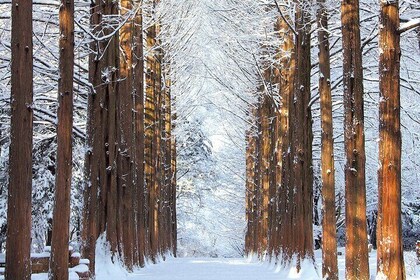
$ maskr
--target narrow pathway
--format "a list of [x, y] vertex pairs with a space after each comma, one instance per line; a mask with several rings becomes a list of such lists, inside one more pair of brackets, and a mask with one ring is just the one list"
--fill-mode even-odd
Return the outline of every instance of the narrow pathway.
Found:
[[[317, 267], [317, 271], [315, 271], [314, 266], [308, 263], [303, 263], [301, 273], [297, 274], [295, 269], [283, 270], [278, 271], [267, 263], [253, 262], [243, 258], [177, 258], [173, 258], [155, 265], [150, 265], [140, 270], [128, 275], [127, 280], [291, 280], [295, 279], [308, 280], [321, 280], [320, 274], [321, 272], [321, 253], [319, 250], [315, 252], [315, 256]], [[420, 280], [420, 267], [415, 265], [417, 260], [415, 252], [405, 252], [405, 259], [407, 280]], [[371, 279], [375, 279], [376, 271], [376, 250], [370, 253], [369, 260]], [[344, 254], [338, 256], [339, 275], [339, 279], [345, 279], [344, 274], [345, 267], [344, 262]], [[343, 253], [343, 249], [339, 250]]]

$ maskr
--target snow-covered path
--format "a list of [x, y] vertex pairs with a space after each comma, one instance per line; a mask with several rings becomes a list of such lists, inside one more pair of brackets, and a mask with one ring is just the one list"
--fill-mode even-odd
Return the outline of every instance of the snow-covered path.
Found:
[[[279, 269], [267, 262], [252, 261], [245, 258], [177, 258], [170, 257], [165, 261], [161, 261], [157, 264], [150, 264], [145, 267], [130, 273], [127, 272], [120, 264], [111, 262], [110, 256], [101, 255], [97, 255], [96, 276], [96, 280], [206, 280], [292, 280], [296, 279], [307, 280], [321, 280], [321, 251], [317, 250], [315, 254], [316, 271], [313, 264], [304, 262], [300, 273], [296, 273], [296, 269], [292, 267], [288, 269]], [[416, 264], [417, 260], [415, 252], [405, 252], [405, 260], [407, 280], [420, 280], [420, 266]], [[370, 253], [369, 263], [370, 263], [371, 280], [376, 279], [376, 250]], [[341, 255], [338, 256], [339, 278], [344, 280], [344, 249], [340, 248]], [[46, 275], [45, 278], [33, 278], [33, 280], [47, 280]]]
[[[279, 270], [266, 262], [257, 262], [244, 258], [170, 258], [166, 261], [153, 265], [149, 265], [142, 269], [127, 275], [127, 280], [263, 280], [286, 280], [290, 279], [313, 280], [321, 280], [321, 253], [319, 250], [315, 252], [317, 271], [315, 271], [314, 266], [308, 263], [303, 263], [301, 273], [297, 274], [295, 268]], [[405, 252], [405, 259], [407, 280], [420, 280], [420, 266], [415, 266], [416, 258], [414, 252]], [[376, 250], [370, 254], [369, 260], [372, 280], [376, 278]], [[339, 271], [340, 279], [344, 279], [344, 255], [340, 255], [338, 259]], [[112, 278], [102, 278], [106, 280]], [[121, 276], [116, 278], [123, 279]]]
[[146, 268], [131, 274], [128, 279], [133, 280], [184, 280], [188, 279], [203, 280], [240, 280], [257, 280], [261, 279], [268, 280], [274, 279], [278, 280], [279, 275], [272, 270], [268, 268], [267, 264], [250, 262], [245, 259], [235, 259], [187, 258], [181, 258], [173, 259], [154, 265], [147, 266]]

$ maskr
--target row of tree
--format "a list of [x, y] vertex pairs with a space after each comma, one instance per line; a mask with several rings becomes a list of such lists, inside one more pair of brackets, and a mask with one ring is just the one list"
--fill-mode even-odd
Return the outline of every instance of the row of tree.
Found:
[[[82, 256], [89, 259], [91, 274], [95, 272], [95, 245], [100, 235], [105, 234], [114, 258], [122, 259], [126, 267], [131, 270], [135, 266], [143, 266], [146, 258], [153, 261], [169, 252], [176, 255], [176, 144], [172, 132], [174, 124], [172, 106], [169, 56], [163, 52], [159, 36], [161, 27], [155, 12], [158, 1], [147, 3], [124, 0], [119, 2], [111, 1], [97, 1], [90, 3], [90, 26], [80, 26], [89, 38], [88, 79], [89, 83], [84, 186], [83, 191], [84, 201], [81, 236]], [[6, 253], [6, 279], [31, 279], [31, 212], [33, 117], [33, 73], [32, 2], [12, 0], [11, 79], [11, 138], [9, 162], [8, 211]], [[61, 1], [59, 12], [59, 65], [57, 131], [57, 151], [56, 155], [54, 208], [52, 222], [50, 279], [68, 279], [68, 258], [71, 184], [72, 180], [72, 152], [75, 49], [74, 1]], [[146, 18], [149, 24], [145, 29], [143, 22]]]
[[[272, 258], [285, 266], [295, 262], [299, 270], [304, 260], [313, 260], [313, 191], [314, 177], [312, 144], [313, 140], [310, 79], [311, 75], [311, 28], [310, 1], [300, 1], [294, 4], [295, 17], [288, 16], [284, 6], [275, 1], [279, 15], [273, 29], [278, 38], [275, 50], [276, 62], [262, 61], [261, 84], [257, 91], [258, 101], [249, 108], [251, 125], [246, 134], [247, 149], [246, 154], [247, 227], [245, 248], [247, 253]], [[377, 237], [378, 259], [378, 275], [383, 275], [388, 279], [405, 279], [401, 226], [401, 146], [400, 113], [400, 34], [419, 25], [416, 19], [400, 26], [398, 1], [382, 2], [380, 7], [379, 56], [380, 89], [379, 104], [379, 153], [380, 167], [378, 173], [379, 195]], [[369, 279], [368, 252], [368, 239], [366, 219], [365, 150], [362, 48], [360, 37], [359, 0], [342, 0], [341, 5], [341, 28], [343, 47], [344, 131], [344, 141], [346, 160], [345, 168], [346, 256], [346, 279]], [[334, 145], [329, 34], [328, 26], [329, 10], [324, 1], [319, 0], [317, 7], [319, 86], [321, 117], [321, 166], [323, 209], [322, 238], [323, 260], [323, 277], [338, 280], [336, 228]], [[267, 52], [267, 45], [261, 45], [261, 52]]]

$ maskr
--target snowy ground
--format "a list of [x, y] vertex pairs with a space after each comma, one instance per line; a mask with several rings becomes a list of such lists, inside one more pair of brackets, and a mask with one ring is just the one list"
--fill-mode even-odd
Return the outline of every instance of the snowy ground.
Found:
[[[321, 272], [321, 252], [317, 250], [316, 255], [317, 271], [309, 264], [303, 264], [303, 268], [300, 274], [296, 273], [295, 269], [280, 269], [271, 264], [243, 258], [175, 258], [169, 257], [166, 261], [162, 261], [157, 264], [150, 264], [129, 274], [120, 264], [113, 264], [108, 256], [100, 253], [97, 255], [96, 280], [201, 280], [287, 280], [291, 279], [314, 280], [321, 280], [320, 274]], [[416, 257], [414, 252], [405, 252], [405, 259], [407, 280], [420, 280], [420, 266], [416, 264]], [[376, 264], [376, 252], [371, 252], [370, 257], [371, 280], [375, 280]], [[344, 255], [340, 255], [338, 260], [340, 273], [340, 279], [344, 279]], [[32, 280], [48, 280], [47, 273], [42, 274], [32, 275]], [[70, 278], [72, 280], [79, 279], [72, 271]], [[1, 275], [0, 279], [5, 279]], [[338, 250], [343, 252], [343, 249]]]
[[[307, 264], [304, 264], [301, 273], [298, 275], [294, 269], [284, 270], [279, 269], [267, 263], [254, 261], [249, 259], [239, 258], [170, 258], [164, 262], [154, 265], [149, 265], [132, 273], [125, 272], [121, 267], [107, 264], [102, 262], [98, 268], [97, 280], [119, 279], [136, 280], [223, 280], [281, 280], [292, 279], [315, 280], [321, 279], [320, 274], [321, 253], [317, 250], [316, 255], [317, 271]], [[405, 254], [406, 271], [408, 276], [406, 280], [420, 280], [420, 267], [415, 265], [416, 261], [414, 252], [409, 252]], [[376, 263], [376, 255], [373, 251], [370, 256], [371, 280], [375, 279]], [[340, 279], [344, 279], [344, 256], [339, 256]]]

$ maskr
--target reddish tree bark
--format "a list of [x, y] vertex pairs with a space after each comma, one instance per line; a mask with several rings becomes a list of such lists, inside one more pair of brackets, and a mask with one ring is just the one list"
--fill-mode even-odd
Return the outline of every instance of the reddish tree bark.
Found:
[[399, 1], [381, 2], [379, 38], [380, 55], [379, 60], [379, 82], [380, 92], [379, 115], [379, 161], [378, 179], [379, 191], [377, 235], [377, 259], [378, 275], [384, 276], [388, 279], [405, 279], [405, 271], [403, 253], [401, 209], [401, 132], [400, 109], [400, 36], [398, 31], [399, 25]]
[[364, 129], [363, 76], [360, 34], [359, 5], [359, 0], [343, 0], [341, 8], [342, 16], [341, 15], [343, 40], [343, 74], [344, 96], [344, 112], [345, 116], [344, 127], [345, 148], [346, 158], [345, 172], [346, 224], [346, 279], [352, 279], [369, 280], [369, 274], [367, 236], [366, 213], [365, 159]]
[[9, 151], [9, 176], [7, 222], [6, 263], [5, 280], [29, 280], [31, 276], [31, 262], [30, 258], [31, 236], [31, 207], [32, 175], [33, 117], [32, 105], [33, 99], [33, 54], [32, 23], [32, 1], [12, 0], [12, 15], [11, 48], [12, 52], [11, 65], [11, 140]]
[[323, 260], [322, 273], [324, 278], [326, 277], [331, 280], [337, 280], [338, 276], [337, 253], [335, 205], [335, 180], [333, 127], [331, 88], [329, 36], [328, 29], [328, 11], [324, 0], [318, 0], [319, 9], [317, 14], [318, 20], [319, 68], [320, 73], [319, 82], [319, 91], [321, 102], [321, 128], [322, 132], [321, 137], [321, 165], [322, 185], [323, 207], [323, 217], [322, 226], [323, 230], [322, 239], [322, 252]]
[[136, 218], [137, 230], [137, 235], [138, 265], [144, 266], [146, 229], [145, 218], [145, 205], [144, 172], [144, 147], [145, 143], [144, 128], [144, 65], [143, 42], [143, 28], [142, 9], [136, 16], [134, 22], [134, 54], [133, 58], [134, 68], [133, 78], [135, 114], [134, 117], [135, 125], [134, 130], [135, 140], [135, 184], [137, 195], [137, 214]]
[[73, 118], [73, 86], [74, 64], [74, 0], [63, 0], [60, 6], [59, 17], [60, 22], [59, 26], [60, 30], [59, 48], [60, 52], [59, 65], [60, 78], [58, 82], [58, 98], [59, 102], [58, 113], [57, 138], [57, 160], [54, 209], [53, 214], [52, 242], [51, 255], [50, 272], [49, 279], [65, 280], [69, 277], [68, 267], [69, 261], [69, 233], [70, 211], [71, 177], [72, 179], [72, 140]]

